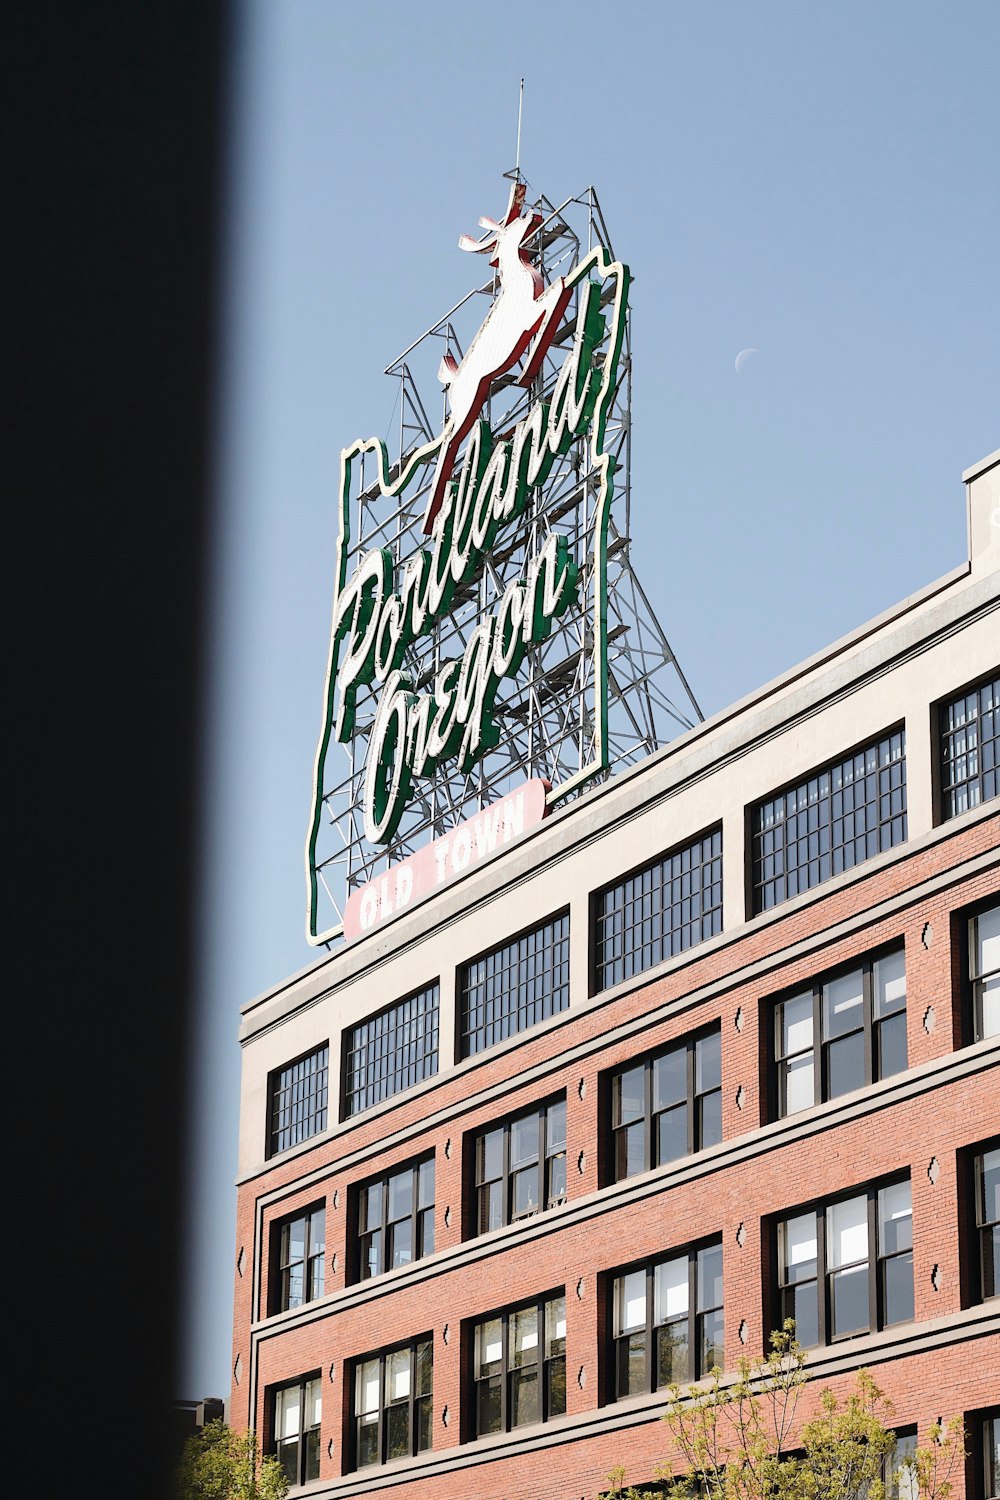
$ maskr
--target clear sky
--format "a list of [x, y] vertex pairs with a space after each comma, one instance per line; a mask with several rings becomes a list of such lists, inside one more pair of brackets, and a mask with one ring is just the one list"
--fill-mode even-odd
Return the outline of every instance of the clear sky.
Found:
[[[965, 559], [964, 469], [1000, 445], [1000, 156], [996, 106], [1000, 4], [885, 0], [820, 4], [701, 0], [523, 5], [243, 0], [237, 13], [219, 463], [210, 734], [205, 782], [202, 978], [196, 1043], [198, 1096], [191, 1129], [190, 1311], [178, 1395], [230, 1394], [240, 1005], [315, 957], [304, 941], [303, 853], [332, 601], [338, 451], [355, 437], [386, 432], [397, 389], [381, 370], [474, 284], [456, 238], [507, 204], [502, 172], [514, 165], [519, 78], [525, 79], [521, 165], [531, 187], [557, 202], [594, 184], [618, 254], [633, 270], [633, 531], [636, 567], [706, 715], [717, 711]], [[757, 349], [737, 373], [737, 353]]]

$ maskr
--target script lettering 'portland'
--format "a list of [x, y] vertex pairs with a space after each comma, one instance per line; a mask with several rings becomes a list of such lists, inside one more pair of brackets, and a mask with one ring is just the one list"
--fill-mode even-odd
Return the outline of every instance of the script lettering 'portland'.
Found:
[[[450, 611], [455, 590], [477, 580], [501, 536], [506, 540], [525, 514], [531, 493], [544, 485], [554, 462], [588, 429], [599, 492], [597, 546], [605, 544], [615, 460], [603, 451], [606, 418], [617, 379], [629, 283], [629, 270], [599, 247], [547, 289], [531, 267], [533, 294], [521, 293], [517, 323], [506, 331], [499, 353], [497, 335], [503, 289], [461, 364], [443, 363], [441, 371], [455, 394], [468, 390], [437, 438], [411, 454], [391, 480], [385, 443], [374, 438], [352, 444], [341, 455], [341, 526], [323, 729], [317, 754], [312, 821], [307, 849], [311, 918], [315, 910], [315, 853], [327, 753], [333, 742], [348, 743], [356, 736], [358, 694], [372, 695], [376, 707], [368, 732], [364, 781], [364, 835], [373, 846], [391, 843], [418, 778], [426, 778], [450, 761], [465, 775], [500, 740], [493, 714], [499, 683], [517, 673], [526, 654], [580, 596], [580, 572], [564, 536], [551, 532], [470, 633], [461, 655], [443, 663], [419, 692], [406, 675], [406, 652]], [[388, 548], [369, 551], [348, 575], [352, 467], [366, 452], [375, 455], [381, 494], [398, 497], [424, 465], [437, 461], [425, 522], [429, 543], [398, 564]], [[556, 331], [556, 321], [577, 289], [578, 307], [573, 341], [547, 400], [537, 402], [511, 432], [498, 439], [479, 414], [493, 379], [523, 358], [522, 381], [528, 385]], [[482, 221], [491, 232], [477, 249], [495, 249], [499, 268], [526, 261], [523, 242], [540, 220], [537, 215], [520, 216], [524, 185], [516, 186], [504, 222]], [[603, 598], [595, 598], [595, 641], [604, 620]], [[595, 570], [595, 593], [606, 586], [603, 564]], [[457, 450], [464, 437], [466, 450], [458, 463]]]

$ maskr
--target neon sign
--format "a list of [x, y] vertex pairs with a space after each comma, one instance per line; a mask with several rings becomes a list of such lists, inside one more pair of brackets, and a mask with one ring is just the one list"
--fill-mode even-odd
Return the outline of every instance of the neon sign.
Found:
[[[500, 683], [516, 676], [530, 650], [544, 640], [570, 606], [581, 604], [579, 569], [563, 536], [550, 530], [467, 636], [462, 653], [438, 665], [431, 679], [414, 684], [407, 668], [407, 653], [449, 613], [454, 594], [474, 583], [531, 514], [532, 496], [542, 490], [554, 462], [588, 434], [595, 500], [592, 644], [595, 668], [594, 759], [549, 794], [555, 801], [605, 768], [607, 707], [606, 544], [616, 462], [604, 448], [606, 423], [617, 385], [630, 279], [628, 269], [599, 245], [547, 287], [524, 247], [541, 222], [539, 214], [522, 214], [524, 187], [516, 183], [503, 221], [480, 220], [487, 233], [479, 243], [463, 236], [460, 247], [491, 254], [500, 289], [461, 362], [446, 354], [438, 374], [449, 393], [449, 411], [439, 435], [390, 468], [386, 444], [376, 437], [357, 441], [342, 451], [335, 589], [323, 721], [316, 758], [312, 815], [306, 851], [310, 942], [318, 941], [316, 854], [327, 756], [335, 744], [349, 745], [356, 733], [359, 693], [376, 706], [365, 724], [367, 743], [363, 785], [364, 835], [375, 847], [390, 844], [418, 784], [449, 765], [467, 775], [500, 738], [493, 712]], [[387, 546], [373, 548], [348, 567], [351, 556], [351, 501], [357, 466], [368, 454], [374, 460], [380, 494], [398, 497], [437, 460], [423, 522], [428, 543], [400, 561]], [[529, 388], [545, 356], [570, 333], [573, 340], [545, 400], [536, 401], [509, 432], [495, 433], [481, 414], [494, 382], [524, 360], [517, 383]], [[576, 321], [568, 329], [563, 317], [575, 297]]]

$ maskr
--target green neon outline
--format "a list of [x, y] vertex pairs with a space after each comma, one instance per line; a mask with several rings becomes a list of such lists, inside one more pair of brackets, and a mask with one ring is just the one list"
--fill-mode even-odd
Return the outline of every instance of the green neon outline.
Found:
[[[603, 452], [606, 427], [617, 383], [617, 374], [625, 330], [625, 315], [631, 278], [627, 264], [612, 259], [602, 245], [596, 247], [564, 278], [570, 289], [595, 270], [603, 284], [614, 276], [615, 292], [611, 313], [611, 341], [603, 369], [603, 378], [593, 412], [584, 414], [583, 423], [591, 426], [591, 459], [600, 477], [594, 529], [595, 563], [594, 608], [595, 759], [547, 794], [547, 805], [558, 805], [608, 767], [607, 544], [616, 464], [612, 455]], [[417, 471], [438, 453], [444, 433], [414, 451], [395, 479], [391, 479], [387, 444], [380, 438], [357, 439], [342, 451], [339, 493], [340, 518], [335, 561], [335, 580], [330, 645], [323, 700], [325, 714], [314, 760], [311, 814], [304, 853], [307, 888], [306, 941], [317, 947], [343, 934], [342, 923], [318, 932], [318, 878], [316, 852], [323, 807], [323, 775], [334, 724], [337, 675], [344, 630], [337, 617], [339, 601], [346, 585], [350, 538], [350, 496], [353, 462], [369, 452], [376, 458], [379, 492], [386, 498], [396, 498], [407, 488]], [[595, 313], [603, 317], [598, 299]], [[567, 441], [580, 434], [574, 430]]]

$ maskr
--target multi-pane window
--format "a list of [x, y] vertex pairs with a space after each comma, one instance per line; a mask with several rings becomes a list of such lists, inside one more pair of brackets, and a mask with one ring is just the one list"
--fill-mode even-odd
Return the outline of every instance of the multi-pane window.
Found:
[[778, 1227], [778, 1270], [782, 1320], [794, 1318], [797, 1339], [803, 1347], [824, 1344], [914, 1318], [911, 1194], [909, 1179], [878, 1187], [813, 1208], [784, 1220]]
[[283, 1221], [276, 1226], [277, 1272], [272, 1293], [272, 1304], [274, 1312], [290, 1310], [323, 1296], [325, 1259], [325, 1204], [319, 1204]]
[[350, 1116], [383, 1101], [396, 1093], [436, 1074], [438, 1068], [439, 986], [435, 983], [350, 1028], [345, 1037], [346, 1116]]
[[907, 833], [906, 804], [905, 734], [902, 728], [841, 761], [821, 769], [797, 785], [753, 807], [752, 814], [753, 891], [755, 912], [763, 912], [906, 840]]
[[677, 1383], [699, 1379], [724, 1363], [722, 1245], [716, 1241], [617, 1275], [613, 1284], [613, 1330], [614, 1352], [613, 1393], [616, 1399], [646, 1393]]
[[615, 985], [722, 931], [722, 834], [719, 828], [599, 892], [595, 899], [595, 986], [598, 991]]
[[481, 1234], [564, 1201], [566, 1194], [566, 1101], [563, 1097], [504, 1122], [477, 1136], [475, 1144], [476, 1186], [475, 1233]]
[[1000, 1034], [1000, 902], [975, 914], [968, 920], [968, 954], [972, 1007], [973, 1035], [976, 1041]]
[[907, 1069], [905, 949], [901, 947], [819, 980], [776, 1003], [774, 1010], [774, 1045], [777, 1070], [778, 1114], [788, 1115]]
[[718, 1143], [722, 1138], [721, 1095], [721, 1034], [718, 1028], [683, 1041], [617, 1072], [612, 1080], [613, 1179], [620, 1180]]
[[321, 1398], [322, 1381], [318, 1374], [277, 1389], [274, 1393], [273, 1430], [274, 1451], [291, 1485], [300, 1485], [319, 1477], [320, 1448]]
[[434, 1252], [434, 1158], [430, 1157], [403, 1167], [362, 1186], [357, 1197], [358, 1253], [357, 1276], [363, 1281]]
[[916, 1472], [911, 1463], [917, 1447], [917, 1429], [913, 1427], [901, 1427], [894, 1430], [894, 1446], [884, 1457], [882, 1463], [882, 1479], [886, 1500], [919, 1500], [919, 1491]]
[[474, 1325], [475, 1432], [477, 1436], [507, 1431], [516, 1427], [542, 1422], [566, 1412], [566, 1320], [565, 1297], [563, 1292], [493, 1315]]
[[1000, 1295], [1000, 1139], [977, 1154], [974, 1161], [975, 1209], [980, 1295], [983, 1300]]
[[561, 1011], [569, 1006], [569, 914], [565, 913], [466, 965], [460, 973], [462, 1056], [470, 1056]]
[[994, 672], [983, 682], [970, 688], [942, 706], [940, 710], [942, 817], [946, 820], [997, 796], [1000, 783], [1000, 674]]
[[325, 1045], [274, 1072], [269, 1078], [269, 1156], [283, 1151], [325, 1130], [327, 1125], [328, 1069], [329, 1047]]
[[402, 1346], [376, 1354], [356, 1362], [354, 1395], [355, 1463], [358, 1468], [412, 1456], [432, 1447], [433, 1345], [429, 1335]]
[[983, 1500], [997, 1500], [1000, 1495], [1000, 1408], [994, 1408], [983, 1412], [975, 1424], [976, 1432], [976, 1460], [977, 1476]]

